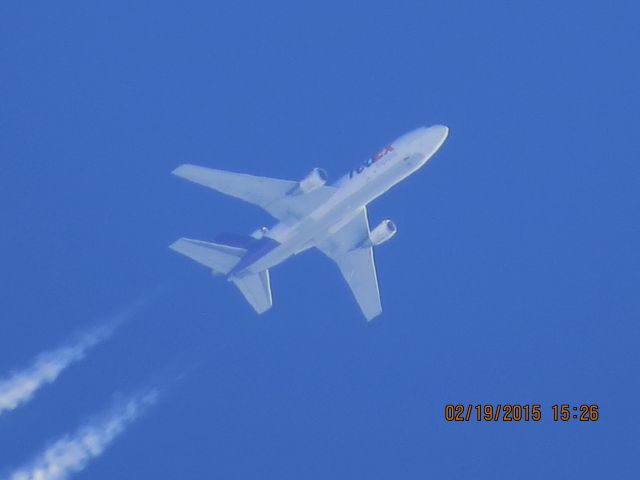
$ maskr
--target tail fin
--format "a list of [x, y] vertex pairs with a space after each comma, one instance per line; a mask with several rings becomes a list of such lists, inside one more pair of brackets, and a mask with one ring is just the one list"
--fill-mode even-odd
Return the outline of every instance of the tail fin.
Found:
[[265, 269], [263, 272], [247, 274], [240, 277], [231, 276], [230, 279], [239, 289], [246, 299], [259, 314], [263, 313], [272, 306], [272, 298], [269, 271]]
[[[229, 245], [184, 238], [181, 238], [170, 245], [171, 249], [192, 259], [210, 268], [214, 273], [227, 275], [246, 253], [248, 249]], [[272, 299], [269, 272], [266, 270], [258, 273], [251, 273], [240, 276], [234, 276], [228, 277], [238, 288], [257, 313], [261, 314], [272, 306]]]
[[181, 238], [170, 245], [171, 249], [188, 257], [212, 269], [213, 273], [227, 275], [246, 252], [247, 250], [243, 248], [191, 239]]

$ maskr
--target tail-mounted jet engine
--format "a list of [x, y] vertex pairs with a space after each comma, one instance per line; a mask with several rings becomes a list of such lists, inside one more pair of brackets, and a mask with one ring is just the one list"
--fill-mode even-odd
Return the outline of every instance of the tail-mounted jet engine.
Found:
[[380, 245], [388, 240], [396, 234], [397, 228], [394, 222], [388, 219], [384, 219], [380, 224], [370, 231], [369, 238], [364, 242], [363, 246], [367, 247]]
[[302, 193], [304, 194], [312, 192], [325, 185], [328, 178], [328, 176], [325, 170], [320, 168], [314, 168], [305, 178], [301, 180], [293, 193]]
[[270, 230], [265, 226], [264, 226], [260, 228], [251, 233], [251, 235], [249, 235], [255, 239], [260, 239]]

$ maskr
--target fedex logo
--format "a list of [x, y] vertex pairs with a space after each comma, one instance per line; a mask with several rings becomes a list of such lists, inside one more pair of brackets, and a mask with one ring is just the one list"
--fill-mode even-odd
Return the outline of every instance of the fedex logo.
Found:
[[390, 152], [394, 151], [393, 145], [387, 145], [381, 150], [375, 154], [365, 162], [357, 168], [349, 172], [349, 178], [351, 178], [355, 175], [361, 173], [368, 167], [374, 163], [381, 159]]

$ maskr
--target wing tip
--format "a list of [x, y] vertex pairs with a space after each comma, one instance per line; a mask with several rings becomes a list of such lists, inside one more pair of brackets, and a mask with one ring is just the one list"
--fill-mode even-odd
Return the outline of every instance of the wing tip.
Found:
[[182, 245], [185, 239], [183, 238], [179, 238], [169, 245], [168, 248], [175, 251], [179, 251], [180, 244], [181, 245]]
[[382, 309], [380, 309], [376, 311], [371, 313], [365, 313], [365, 318], [367, 322], [368, 323], [369, 323], [374, 319], [382, 314]]
[[183, 172], [191, 167], [193, 165], [187, 164], [181, 164], [173, 170], [171, 172], [173, 175], [181, 177], [183, 176]]

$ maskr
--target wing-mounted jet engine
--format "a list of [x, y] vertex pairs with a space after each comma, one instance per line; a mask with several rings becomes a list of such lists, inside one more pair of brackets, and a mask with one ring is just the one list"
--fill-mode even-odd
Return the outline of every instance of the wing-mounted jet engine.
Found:
[[388, 219], [385, 219], [372, 230], [371, 230], [369, 234], [369, 238], [363, 243], [363, 247], [377, 246], [387, 241], [397, 233], [397, 228], [394, 222]]
[[301, 180], [291, 193], [294, 194], [305, 194], [310, 193], [325, 185], [327, 181], [328, 177], [327, 173], [324, 169], [318, 168], [314, 168], [308, 175]]

